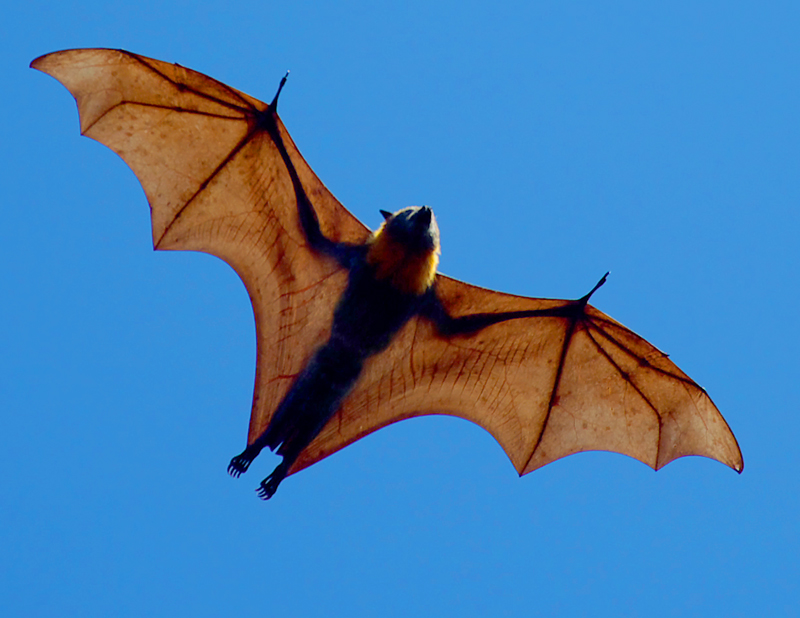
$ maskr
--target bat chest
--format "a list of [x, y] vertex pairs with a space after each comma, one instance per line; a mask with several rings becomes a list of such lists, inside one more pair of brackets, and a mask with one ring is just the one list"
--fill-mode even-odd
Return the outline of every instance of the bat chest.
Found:
[[373, 278], [368, 268], [360, 268], [352, 270], [349, 283], [335, 310], [331, 336], [350, 348], [359, 351], [363, 358], [381, 351], [389, 345], [393, 337], [418, 310], [419, 304], [419, 296], [403, 293], [387, 282]]

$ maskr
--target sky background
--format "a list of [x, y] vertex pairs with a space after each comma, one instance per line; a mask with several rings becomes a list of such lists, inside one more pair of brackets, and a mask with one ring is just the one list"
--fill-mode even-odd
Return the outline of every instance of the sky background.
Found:
[[[6, 5], [0, 27], [2, 226], [0, 230], [0, 441], [0, 614], [7, 616], [528, 616], [532, 615], [771, 616], [795, 614], [800, 596], [798, 308], [800, 168], [800, 6], [795, 2], [555, 2], [325, 2], [29, 2]], [[135, 176], [112, 151], [79, 135], [75, 102], [60, 83], [27, 67], [40, 54], [74, 47], [115, 47], [188, 66], [268, 101], [285, 70], [293, 71], [281, 100], [281, 115], [303, 154], [334, 194], [370, 228], [380, 223], [379, 210], [428, 203], [437, 213], [443, 241], [442, 272], [479, 285], [527, 296], [580, 297], [609, 269], [611, 277], [592, 302], [661, 348], [711, 394], [739, 440], [746, 462], [741, 476], [711, 459], [682, 458], [658, 472], [620, 454], [588, 453], [567, 457], [520, 479], [498, 444], [479, 427], [447, 416], [415, 419], [384, 429], [286, 481], [274, 499], [263, 504], [252, 491], [278, 460], [264, 454], [241, 480], [226, 475], [227, 463], [245, 444], [254, 372], [255, 328], [246, 290], [231, 268], [211, 255], [152, 251], [148, 205]]]

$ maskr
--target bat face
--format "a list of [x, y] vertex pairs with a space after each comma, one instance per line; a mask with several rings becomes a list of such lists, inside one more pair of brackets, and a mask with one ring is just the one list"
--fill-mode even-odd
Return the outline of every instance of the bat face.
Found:
[[[427, 414], [451, 414], [479, 424], [498, 440], [521, 475], [567, 455], [592, 449], [624, 453], [658, 469], [679, 457], [697, 455], [715, 458], [741, 473], [743, 458], [732, 432], [706, 392], [654, 346], [583, 300], [572, 301], [519, 297], [483, 289], [436, 274], [440, 234], [432, 210], [426, 206], [385, 213], [385, 223], [372, 235], [328, 191], [301, 155], [276, 113], [277, 96], [270, 106], [195, 71], [119, 50], [89, 49], [58, 52], [36, 59], [31, 65], [61, 81], [77, 99], [83, 133], [110, 147], [132, 167], [150, 202], [155, 248], [205, 251], [226, 260], [242, 278], [253, 304], [257, 337], [256, 382], [246, 451], [231, 462], [232, 473], [241, 474], [264, 445], [278, 450], [285, 460], [261, 486], [262, 497], [270, 497], [282, 478], [318, 461], [377, 429], [404, 419]], [[376, 299], [375, 289], [389, 296]]]

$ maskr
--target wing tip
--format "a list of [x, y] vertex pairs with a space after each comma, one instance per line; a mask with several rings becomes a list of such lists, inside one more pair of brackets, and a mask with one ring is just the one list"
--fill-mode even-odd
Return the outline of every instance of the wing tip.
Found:
[[37, 57], [30, 62], [29, 67], [30, 68], [46, 73], [46, 71], [43, 67], [49, 57], [60, 52], [52, 52], [50, 53], [44, 54]]
[[99, 47], [95, 48], [72, 48], [51, 52], [41, 55], [30, 62], [29, 67], [46, 73], [51, 74], [43, 66], [49, 59], [53, 59], [57, 57], [73, 54], [88, 54], [102, 52], [115, 52], [132, 57], [138, 57], [138, 55], [122, 49], [116, 48], [108, 48]]
[[61, 50], [47, 53], [39, 56], [30, 62], [29, 67], [47, 74], [50, 74], [45, 66], [48, 61], [56, 57], [70, 52], [83, 51], [78, 49], [69, 49], [65, 50]]

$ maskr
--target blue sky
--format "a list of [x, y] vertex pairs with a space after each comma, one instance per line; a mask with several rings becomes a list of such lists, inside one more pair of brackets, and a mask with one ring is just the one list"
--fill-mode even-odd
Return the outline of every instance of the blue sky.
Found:
[[[793, 613], [800, 595], [800, 512], [797, 329], [800, 172], [800, 9], [791, 2], [388, 2], [211, 3], [157, 2], [22, 3], [6, 8], [0, 29], [2, 177], [5, 221], [0, 234], [2, 447], [0, 451], [0, 614], [26, 616], [322, 615], [326, 616], [713, 615], [782, 615]], [[272, 502], [257, 501], [253, 489], [276, 462], [265, 455], [242, 480], [229, 479], [224, 468], [245, 443], [255, 360], [254, 324], [246, 292], [231, 268], [202, 254], [152, 252], [147, 201], [132, 172], [109, 149], [79, 135], [75, 102], [59, 83], [26, 67], [39, 54], [72, 47], [119, 47], [196, 69], [267, 101], [287, 68], [293, 72], [281, 101], [281, 115], [302, 152], [333, 193], [370, 227], [380, 223], [379, 210], [425, 203], [435, 208], [443, 238], [442, 272], [517, 295], [579, 297], [608, 269], [612, 276], [592, 302], [651, 341], [710, 392], [740, 441], [746, 461], [742, 476], [709, 459], [683, 458], [657, 473], [625, 456], [593, 452], [566, 458], [519, 479], [501, 448], [481, 428], [449, 417], [416, 419], [382, 430], [285, 482]]]

